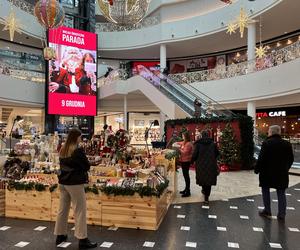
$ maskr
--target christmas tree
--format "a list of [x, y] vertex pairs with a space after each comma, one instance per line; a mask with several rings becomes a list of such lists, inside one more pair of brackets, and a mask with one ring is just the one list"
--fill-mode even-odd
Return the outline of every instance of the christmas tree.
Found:
[[238, 143], [233, 131], [232, 127], [230, 123], [228, 123], [222, 132], [222, 135], [220, 141], [220, 159], [221, 163], [226, 165], [229, 166], [233, 166], [238, 160], [238, 150], [239, 148]]

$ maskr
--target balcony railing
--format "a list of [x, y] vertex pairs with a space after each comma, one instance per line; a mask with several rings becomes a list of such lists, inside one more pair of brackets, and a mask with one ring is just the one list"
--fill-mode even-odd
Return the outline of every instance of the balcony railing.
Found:
[[232, 64], [227, 66], [217, 67], [213, 69], [206, 70], [193, 72], [175, 74], [171, 74], [168, 76], [178, 83], [185, 84], [190, 84], [190, 83], [207, 81], [224, 79], [239, 76], [248, 74], [260, 71], [283, 64], [284, 63], [291, 61], [300, 57], [300, 41], [298, 41], [293, 44], [272, 52], [268, 54], [263, 58], [244, 62], [236, 64]]
[[120, 32], [125, 31], [136, 30], [145, 28], [156, 25], [160, 23], [160, 17], [158, 16], [149, 16], [151, 17], [147, 17], [141, 21], [142, 22], [132, 25], [126, 26], [122, 26], [112, 23], [96, 23], [96, 31], [97, 33], [104, 32]]
[[6, 64], [0, 61], [0, 74], [7, 75], [18, 79], [25, 80], [38, 83], [44, 83], [45, 81], [45, 76], [43, 73], [39, 73], [39, 72], [23, 70], [17, 67], [18, 66], [14, 66], [7, 64]]
[[15, 6], [26, 12], [27, 12], [33, 15], [34, 13], [34, 6], [31, 4], [25, 1], [15, 0], [7, 0], [10, 2]]

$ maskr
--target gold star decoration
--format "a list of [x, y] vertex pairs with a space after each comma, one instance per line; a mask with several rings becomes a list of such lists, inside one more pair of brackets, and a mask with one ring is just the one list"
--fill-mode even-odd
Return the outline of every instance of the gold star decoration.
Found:
[[240, 13], [238, 19], [238, 26], [240, 30], [241, 38], [243, 38], [245, 28], [247, 28], [248, 27], [249, 17], [243, 8], [241, 8]]
[[260, 44], [259, 48], [256, 48], [256, 57], [260, 59], [264, 57], [265, 57], [267, 50], [267, 48], [261, 45]]
[[229, 33], [231, 35], [236, 32], [237, 27], [237, 23], [231, 22], [230, 22], [227, 27], [227, 32], [225, 33]]
[[14, 36], [15, 32], [21, 33], [21, 25], [19, 21], [16, 17], [15, 13], [12, 9], [9, 15], [5, 20], [5, 25], [3, 29], [3, 31], [8, 30], [9, 32], [10, 37], [10, 41], [12, 41], [14, 40]]

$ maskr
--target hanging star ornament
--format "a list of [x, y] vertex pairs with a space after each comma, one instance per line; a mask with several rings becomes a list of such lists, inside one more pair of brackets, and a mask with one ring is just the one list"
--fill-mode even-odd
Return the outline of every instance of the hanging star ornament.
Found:
[[256, 48], [256, 57], [260, 59], [264, 57], [265, 57], [267, 51], [267, 47], [265, 47], [261, 45], [260, 44], [259, 48]]
[[237, 27], [237, 23], [231, 22], [230, 22], [227, 27], [227, 32], [225, 33], [229, 33], [231, 35], [236, 32]]
[[10, 37], [10, 41], [13, 41], [14, 40], [14, 36], [15, 32], [21, 33], [21, 25], [19, 21], [16, 17], [15, 13], [12, 9], [9, 15], [5, 20], [3, 31], [4, 31], [8, 30], [9, 32]]
[[248, 27], [249, 17], [243, 8], [241, 8], [239, 16], [237, 21], [239, 29], [240, 29], [240, 33], [242, 39], [243, 37], [245, 28], [247, 28]]

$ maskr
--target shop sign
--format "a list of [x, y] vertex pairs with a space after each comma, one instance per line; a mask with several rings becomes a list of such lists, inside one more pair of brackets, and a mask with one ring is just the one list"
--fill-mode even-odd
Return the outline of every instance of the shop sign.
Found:
[[270, 112], [262, 112], [256, 113], [256, 116], [261, 118], [270, 117], [285, 117], [286, 115], [286, 111], [272, 111]]

